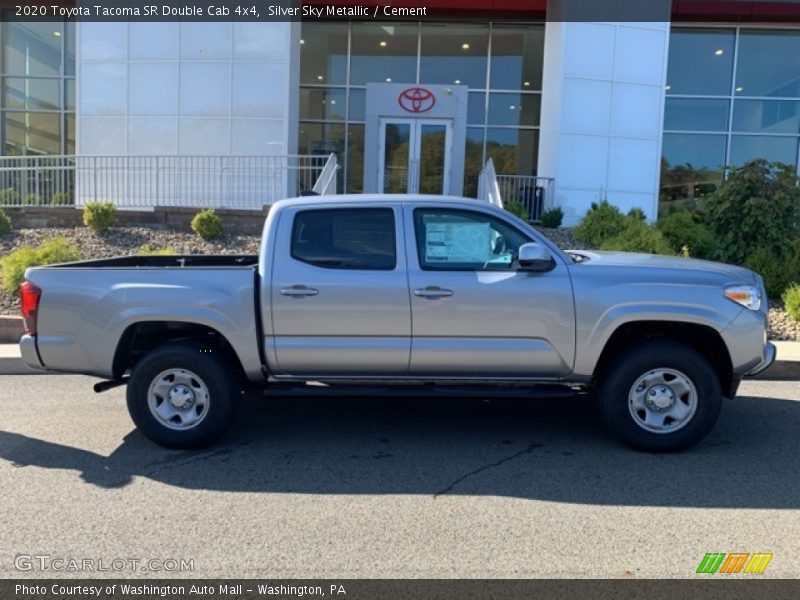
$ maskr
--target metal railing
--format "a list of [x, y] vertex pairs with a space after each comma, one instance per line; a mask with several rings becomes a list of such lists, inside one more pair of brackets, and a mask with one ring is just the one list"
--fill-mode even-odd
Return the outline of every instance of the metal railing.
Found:
[[554, 206], [554, 180], [550, 178], [521, 175], [496, 175], [496, 181], [500, 195], [505, 202], [515, 201], [520, 202], [527, 212], [532, 221], [538, 221], [544, 211]]
[[336, 154], [332, 153], [329, 156], [312, 189], [315, 194], [324, 195], [337, 194], [337, 173], [338, 167]]
[[[148, 209], [158, 206], [213, 207], [226, 208], [260, 208], [278, 200], [313, 189], [331, 158], [324, 155], [288, 155], [284, 156], [44, 156], [0, 157], [0, 207], [23, 206], [84, 205], [91, 201], [111, 201], [121, 208]], [[326, 190], [335, 189], [335, 169], [332, 183], [327, 181]]]

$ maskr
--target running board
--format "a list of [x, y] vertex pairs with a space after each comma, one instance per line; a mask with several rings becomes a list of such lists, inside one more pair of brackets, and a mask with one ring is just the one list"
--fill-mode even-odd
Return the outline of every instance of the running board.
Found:
[[264, 396], [289, 397], [441, 397], [482, 398], [570, 398], [579, 394], [580, 390], [563, 385], [551, 384], [531, 385], [527, 386], [515, 385], [502, 386], [496, 385], [361, 385], [340, 385], [272, 383], [264, 389]]

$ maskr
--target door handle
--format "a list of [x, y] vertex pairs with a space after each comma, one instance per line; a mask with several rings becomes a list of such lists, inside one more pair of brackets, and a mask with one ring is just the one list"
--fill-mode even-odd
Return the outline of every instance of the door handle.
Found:
[[414, 295], [418, 297], [433, 299], [452, 296], [455, 293], [451, 290], [442, 288], [438, 286], [427, 286], [427, 287], [414, 290]]
[[292, 297], [296, 297], [315, 296], [319, 294], [319, 292], [317, 289], [311, 288], [301, 285], [295, 285], [288, 288], [283, 288], [279, 291], [282, 295]]

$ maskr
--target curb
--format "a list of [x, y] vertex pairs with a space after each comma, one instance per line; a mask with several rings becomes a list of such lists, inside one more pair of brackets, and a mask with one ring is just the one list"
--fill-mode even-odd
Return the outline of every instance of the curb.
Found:
[[0, 315], [0, 344], [16, 344], [23, 333], [23, 322], [21, 316]]
[[[778, 356], [774, 364], [762, 373], [751, 379], [758, 380], [800, 380], [800, 342], [775, 342]], [[0, 375], [50, 375], [55, 374], [32, 369], [23, 363], [15, 339], [15, 343], [0, 343]]]

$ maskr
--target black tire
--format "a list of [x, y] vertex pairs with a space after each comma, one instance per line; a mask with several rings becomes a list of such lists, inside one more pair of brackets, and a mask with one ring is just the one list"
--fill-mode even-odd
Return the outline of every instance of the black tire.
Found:
[[[704, 357], [692, 348], [678, 342], [664, 339], [653, 339], [632, 344], [609, 362], [599, 378], [598, 397], [602, 417], [606, 424], [619, 436], [624, 443], [636, 449], [653, 452], [672, 452], [684, 450], [695, 445], [707, 435], [716, 423], [721, 409], [722, 397], [719, 379], [714, 369]], [[654, 432], [639, 423], [647, 412], [637, 408], [635, 403], [629, 409], [629, 396], [635, 383], [647, 373], [657, 372], [661, 369], [676, 371], [685, 376], [695, 389], [696, 394], [694, 414], [687, 417], [684, 424], [674, 431]], [[682, 421], [666, 418], [665, 423], [669, 426], [678, 426]], [[658, 419], [659, 409], [653, 412]], [[647, 389], [646, 384], [637, 389]], [[648, 392], [639, 397], [647, 398]], [[640, 415], [640, 419], [635, 418], [634, 413]]]
[[[209, 352], [207, 348], [191, 344], [169, 344], [153, 350], [136, 364], [127, 386], [127, 405], [132, 420], [142, 433], [153, 442], [170, 449], [195, 449], [209, 446], [227, 430], [235, 418], [241, 399], [241, 387], [238, 377], [229, 360], [221, 353]], [[184, 429], [171, 428], [161, 422], [151, 411], [149, 395], [151, 384], [155, 385], [156, 378], [169, 383], [169, 377], [159, 378], [165, 371], [176, 370], [182, 374], [196, 375], [188, 387], [203, 397], [205, 403], [201, 408], [199, 400], [195, 406], [197, 414], [192, 414], [191, 407], [185, 410], [187, 420], [200, 419], [195, 425], [182, 424], [180, 416], [176, 417], [177, 424], [172, 427], [188, 426]], [[158, 402], [159, 394], [155, 394], [154, 402]]]

